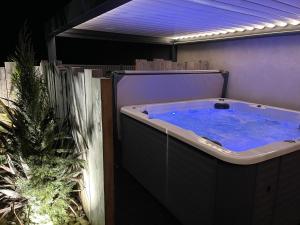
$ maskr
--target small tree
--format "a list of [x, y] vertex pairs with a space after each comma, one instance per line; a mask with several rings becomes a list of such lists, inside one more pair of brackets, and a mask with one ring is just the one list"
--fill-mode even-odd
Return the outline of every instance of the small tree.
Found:
[[8, 107], [0, 99], [0, 104], [7, 118], [7, 121], [0, 121], [0, 225], [1, 219], [13, 217], [21, 224], [51, 224], [56, 225], [67, 224], [70, 218], [69, 214], [69, 210], [74, 211], [71, 207], [72, 200], [71, 195], [76, 184], [81, 175], [81, 170], [84, 163], [80, 158], [81, 153], [74, 151], [75, 145], [70, 133], [70, 123], [55, 118], [53, 110], [49, 101], [49, 96], [46, 83], [45, 75], [35, 68], [34, 53], [29, 32], [25, 27], [20, 33], [18, 45], [15, 53], [12, 59], [16, 64], [16, 70], [12, 76], [12, 80], [16, 94], [16, 100], [12, 103], [13, 107]]

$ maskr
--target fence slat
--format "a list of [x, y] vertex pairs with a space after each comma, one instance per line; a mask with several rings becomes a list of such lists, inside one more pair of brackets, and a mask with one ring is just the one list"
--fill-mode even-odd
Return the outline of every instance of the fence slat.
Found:
[[[3, 98], [7, 98], [8, 92], [7, 88], [6, 79], [5, 69], [4, 67], [0, 67], [0, 97]], [[7, 103], [5, 100], [4, 103]]]

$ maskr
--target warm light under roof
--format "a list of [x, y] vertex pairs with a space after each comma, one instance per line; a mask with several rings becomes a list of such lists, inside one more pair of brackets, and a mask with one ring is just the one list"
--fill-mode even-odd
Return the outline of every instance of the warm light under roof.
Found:
[[268, 31], [272, 32], [272, 29], [300, 26], [300, 1], [288, 0], [246, 0], [156, 0], [133, 0], [125, 4], [73, 28], [76, 29], [89, 30], [116, 33], [138, 35], [156, 37], [167, 37], [175, 40], [182, 39], [195, 39], [204, 38], [208, 36], [229, 35], [239, 34], [247, 32]]

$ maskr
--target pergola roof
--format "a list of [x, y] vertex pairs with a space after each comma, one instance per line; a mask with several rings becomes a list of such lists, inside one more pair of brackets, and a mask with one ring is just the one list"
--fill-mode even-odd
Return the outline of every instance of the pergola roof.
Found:
[[[88, 18], [73, 26], [73, 30], [60, 34], [67, 36], [73, 34], [78, 34], [97, 37], [109, 37], [109, 34], [115, 34], [114, 37], [121, 37], [126, 39], [126, 34], [143, 39], [167, 43], [178, 43], [194, 41], [202, 41], [258, 35], [266, 35], [296, 32], [300, 30], [300, 2], [296, 0], [189, 0], [135, 0], [127, 1], [109, 0], [102, 4], [108, 10], [101, 10], [101, 4], [99, 7], [98, 16], [95, 10], [93, 16]], [[107, 7], [110, 1], [115, 3], [114, 7]]]

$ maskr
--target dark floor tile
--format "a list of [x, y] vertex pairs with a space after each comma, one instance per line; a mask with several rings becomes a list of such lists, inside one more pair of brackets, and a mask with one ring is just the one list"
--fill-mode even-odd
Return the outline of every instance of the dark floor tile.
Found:
[[169, 213], [167, 209], [163, 206], [147, 191], [127, 172], [121, 168], [117, 168], [116, 171], [116, 225], [181, 225], [174, 216]]

